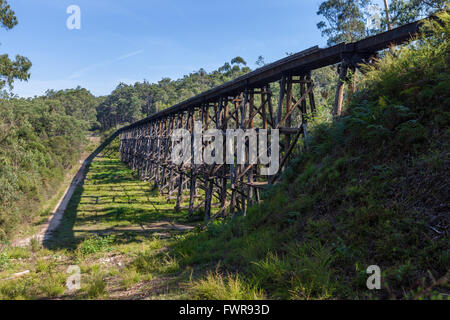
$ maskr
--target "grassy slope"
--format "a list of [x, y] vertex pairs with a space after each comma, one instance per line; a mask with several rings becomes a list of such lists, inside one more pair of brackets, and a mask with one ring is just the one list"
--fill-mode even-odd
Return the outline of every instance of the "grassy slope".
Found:
[[[89, 298], [140, 298], [150, 295], [156, 297], [167, 292], [167, 281], [178, 274], [179, 268], [177, 261], [165, 256], [165, 247], [181, 233], [184, 233], [183, 227], [192, 227], [193, 223], [188, 223], [186, 209], [176, 214], [172, 209], [174, 205], [173, 201], [169, 202], [147, 183], [136, 179], [130, 170], [123, 165], [116, 157], [107, 158], [99, 156], [95, 159], [90, 166], [83, 185], [77, 188], [68, 206], [62, 223], [52, 241], [41, 248], [35, 241], [27, 248], [7, 248], [0, 254], [0, 299], [64, 298], [68, 299]], [[82, 289], [74, 294], [65, 291], [66, 271], [71, 264], [80, 266], [82, 274]], [[23, 270], [30, 270], [29, 274], [20, 279], [5, 281], [1, 280]], [[157, 253], [163, 258], [156, 260], [152, 257]]]
[[[194, 285], [194, 295], [204, 298], [223, 298], [220, 288], [225, 276], [233, 284], [238, 276], [243, 286], [263, 291], [267, 297], [287, 299], [322, 298], [429, 298], [448, 297], [449, 257], [448, 227], [449, 217], [449, 126], [450, 86], [448, 37], [450, 32], [449, 16], [445, 15], [444, 27], [435, 28], [434, 36], [402, 50], [397, 57], [387, 56], [373, 68], [368, 68], [362, 89], [344, 117], [332, 123], [319, 125], [314, 128], [308, 150], [290, 165], [281, 184], [267, 191], [264, 202], [250, 209], [247, 217], [213, 224], [204, 232], [187, 236], [185, 240], [175, 244], [171, 252], [186, 266], [214, 261], [219, 264], [219, 271]], [[379, 265], [382, 272], [382, 290], [368, 291], [366, 285], [366, 268], [371, 265]]]
[[[36, 203], [36, 210], [27, 210], [32, 212], [32, 216], [27, 221], [20, 224], [16, 229], [20, 229], [12, 235], [12, 240], [19, 239], [23, 239], [29, 236], [31, 236], [39, 232], [42, 228], [43, 224], [47, 222], [55, 207], [72, 181], [73, 178], [79, 169], [79, 162], [73, 165], [69, 168], [67, 170], [64, 177], [62, 177], [60, 182], [56, 180], [51, 184], [52, 188], [46, 191], [47, 195], [41, 199], [40, 198], [41, 203]], [[83, 151], [80, 155], [80, 161], [86, 157], [94, 150], [98, 143], [96, 138], [92, 137], [90, 139], [90, 143], [85, 146]], [[28, 201], [29, 204], [34, 201]], [[10, 241], [6, 241], [7, 244]]]

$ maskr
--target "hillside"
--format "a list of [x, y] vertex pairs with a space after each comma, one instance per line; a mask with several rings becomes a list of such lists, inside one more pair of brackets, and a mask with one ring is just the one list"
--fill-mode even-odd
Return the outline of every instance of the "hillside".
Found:
[[[263, 292], [266, 297], [280, 299], [387, 298], [443, 298], [439, 293], [448, 292], [449, 249], [448, 244], [449, 206], [448, 197], [450, 94], [449, 52], [450, 18], [445, 13], [442, 25], [432, 24], [433, 36], [427, 39], [420, 39], [401, 49], [393, 55], [389, 53], [373, 67], [367, 67], [362, 86], [344, 116], [331, 123], [320, 123], [315, 126], [306, 152], [291, 164], [280, 184], [267, 190], [262, 204], [252, 207], [246, 216], [229, 221], [217, 221], [209, 225], [207, 231], [191, 235], [172, 246], [172, 253], [187, 265], [216, 261], [218, 271], [193, 285], [193, 292], [200, 298], [234, 298], [221, 288], [224, 281], [229, 286], [240, 286], [243, 291]], [[377, 264], [382, 270], [382, 291], [368, 291], [366, 285], [366, 267]]]
[[23, 98], [7, 97], [0, 99], [0, 242], [8, 241], [19, 232], [23, 232], [39, 220], [46, 219], [51, 209], [46, 208], [51, 201], [58, 201], [53, 197], [60, 193], [63, 180], [69, 171], [73, 170], [81, 155], [87, 148], [88, 142], [89, 128], [95, 120], [95, 97], [87, 90], [80, 88], [62, 91], [48, 91], [46, 95], [27, 99]]
[[[270, 298], [368, 298], [372, 296], [387, 298], [437, 297], [437, 292], [448, 292], [448, 190], [449, 148], [449, 86], [448, 53], [449, 19], [445, 15], [445, 27], [434, 26], [438, 29], [430, 39], [421, 39], [397, 52], [395, 57], [389, 54], [374, 66], [366, 69], [363, 86], [343, 117], [331, 123], [322, 123], [315, 126], [307, 151], [293, 163], [285, 173], [283, 182], [267, 191], [263, 203], [250, 209], [246, 217], [211, 223], [206, 232], [191, 235], [172, 246], [172, 253], [187, 265], [216, 261], [219, 271], [194, 285], [194, 291], [200, 298], [229, 298], [221, 288], [224, 281], [234, 286], [240, 278], [244, 287], [249, 286], [262, 291]], [[384, 291], [371, 292], [366, 289], [366, 267], [377, 264], [382, 270]]]

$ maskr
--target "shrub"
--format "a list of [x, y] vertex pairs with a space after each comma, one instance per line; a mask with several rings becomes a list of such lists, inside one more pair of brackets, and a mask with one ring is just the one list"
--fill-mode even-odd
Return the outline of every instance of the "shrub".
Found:
[[122, 284], [125, 288], [127, 290], [133, 285], [139, 282], [141, 277], [141, 275], [133, 268], [128, 268], [130, 269], [122, 270], [121, 272]]
[[114, 236], [95, 236], [85, 240], [80, 244], [78, 249], [81, 254], [86, 255], [97, 253], [103, 251], [107, 251], [111, 250], [111, 245], [114, 241]]
[[9, 262], [8, 260], [9, 260], [7, 255], [6, 252], [1, 252], [0, 255], [0, 271], [1, 271], [5, 270], [8, 266]]
[[231, 275], [225, 276], [218, 274], [209, 273], [206, 278], [192, 283], [190, 290], [192, 299], [206, 300], [256, 300], [265, 299], [265, 296], [262, 291], [253, 286], [246, 283], [237, 275]]
[[88, 278], [86, 286], [83, 288], [85, 292], [87, 297], [93, 299], [101, 297], [107, 294], [106, 287], [106, 283], [104, 279], [104, 275], [100, 272], [95, 272]]

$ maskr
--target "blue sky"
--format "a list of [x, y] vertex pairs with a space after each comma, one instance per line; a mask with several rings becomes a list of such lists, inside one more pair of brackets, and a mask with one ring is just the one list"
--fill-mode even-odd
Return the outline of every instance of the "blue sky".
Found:
[[[12, 55], [20, 54], [32, 60], [31, 79], [27, 82], [15, 82], [13, 93], [26, 97], [43, 94], [47, 89], [59, 89], [72, 88], [79, 85], [88, 89], [95, 95], [108, 95], [120, 82], [131, 83], [145, 79], [155, 83], [165, 76], [175, 79], [203, 67], [208, 71], [214, 70], [238, 55], [243, 57], [253, 69], [259, 55], [264, 55], [266, 62], [283, 58], [286, 52], [297, 52], [315, 45], [325, 46], [326, 41], [321, 36], [316, 26], [320, 19], [316, 12], [321, 0], [163, 0], [9, 0], [10, 4], [18, 17], [19, 23], [13, 30], [0, 29], [1, 44], [0, 52]], [[69, 16], [66, 12], [67, 7], [73, 4], [81, 8], [81, 30], [69, 30], [66, 26], [66, 21]]]

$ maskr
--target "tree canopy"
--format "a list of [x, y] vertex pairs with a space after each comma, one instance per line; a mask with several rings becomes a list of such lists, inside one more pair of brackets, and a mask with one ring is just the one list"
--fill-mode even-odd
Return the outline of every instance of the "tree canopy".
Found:
[[361, 39], [370, 35], [378, 33], [386, 30], [389, 23], [394, 27], [409, 23], [443, 10], [450, 7], [448, 0], [390, 0], [388, 7], [390, 19], [388, 23], [386, 15], [381, 14], [381, 25], [379, 29], [369, 30], [366, 21], [370, 15], [369, 8], [372, 3], [370, 0], [325, 0], [320, 5], [317, 14], [325, 19], [317, 24], [318, 29], [321, 30], [323, 36], [327, 37], [327, 43], [329, 46], [344, 42], [350, 43]]
[[[392, 0], [389, 4], [389, 11], [393, 27], [395, 27], [412, 22], [422, 17], [428, 16], [435, 13], [435, 12], [444, 10], [447, 5], [448, 8], [448, 0]], [[382, 27], [384, 30], [387, 23], [386, 18], [382, 18]]]
[[[8, 54], [0, 55], [0, 89], [3, 89], [7, 84], [11, 90], [13, 86], [13, 82], [17, 79], [27, 81], [30, 77], [29, 70], [32, 66], [31, 61], [27, 58], [16, 54], [15, 60], [11, 60]], [[11, 8], [7, 1], [3, 0], [0, 0], [0, 24], [2, 28], [9, 30], [18, 24], [18, 21], [13, 10]]]
[[369, 0], [360, 0], [356, 1], [350, 0], [328, 0], [321, 3], [317, 12], [317, 14], [322, 16], [326, 19], [318, 23], [317, 26], [321, 31], [323, 36], [328, 36], [328, 44], [329, 46], [343, 42], [352, 42], [364, 38], [366, 35], [366, 29], [364, 13], [367, 9], [370, 2]]

